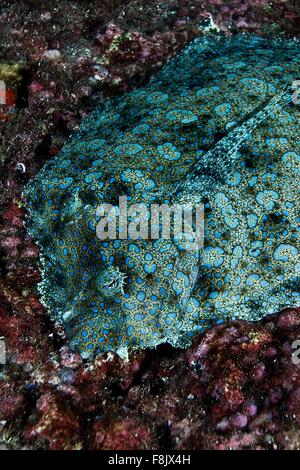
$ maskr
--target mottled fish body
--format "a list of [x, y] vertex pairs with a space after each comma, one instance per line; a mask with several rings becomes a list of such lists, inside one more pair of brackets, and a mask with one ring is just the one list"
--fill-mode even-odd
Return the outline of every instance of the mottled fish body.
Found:
[[[49, 161], [26, 189], [26, 200], [29, 211], [28, 230], [40, 247], [43, 276], [39, 289], [52, 318], [64, 325], [72, 348], [87, 358], [106, 351], [114, 351], [125, 358], [130, 350], [152, 347], [164, 342], [181, 347], [187, 346], [195, 334], [215, 324], [231, 319], [257, 320], [284, 307], [299, 305], [299, 162], [300, 158], [299, 107], [286, 99], [293, 82], [299, 78], [300, 51], [298, 41], [267, 40], [253, 36], [242, 35], [229, 39], [213, 37], [197, 39], [173, 59], [144, 87], [112, 99], [82, 122], [79, 131], [69, 139], [59, 155]], [[103, 202], [117, 207], [121, 195], [127, 196], [130, 204], [164, 204], [202, 202], [205, 207], [204, 248], [191, 250], [175, 239], [141, 240], [124, 239], [100, 240], [97, 236], [97, 209]]]

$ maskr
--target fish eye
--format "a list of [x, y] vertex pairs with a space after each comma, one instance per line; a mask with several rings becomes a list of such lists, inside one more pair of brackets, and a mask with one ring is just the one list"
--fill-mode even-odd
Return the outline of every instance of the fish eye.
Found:
[[120, 271], [118, 267], [113, 266], [109, 266], [102, 270], [101, 271], [96, 278], [96, 284], [98, 292], [106, 299], [114, 298], [117, 294], [124, 294], [125, 274]]

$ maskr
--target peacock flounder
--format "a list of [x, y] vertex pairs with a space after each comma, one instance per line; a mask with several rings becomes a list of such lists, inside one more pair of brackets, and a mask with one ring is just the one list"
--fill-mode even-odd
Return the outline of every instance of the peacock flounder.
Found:
[[[40, 247], [43, 273], [39, 289], [53, 319], [64, 325], [72, 348], [79, 351], [85, 358], [110, 350], [125, 358], [130, 350], [152, 347], [164, 342], [186, 348], [193, 336], [214, 324], [237, 318], [254, 321], [285, 307], [299, 305], [299, 166], [300, 162], [299, 107], [291, 99], [291, 86], [299, 77], [300, 52], [297, 40], [267, 40], [255, 36], [241, 35], [231, 38], [217, 37], [197, 39], [171, 61], [144, 87], [108, 101], [83, 122], [78, 133], [71, 137], [58, 156], [49, 161], [27, 187], [25, 195], [29, 211], [28, 230]], [[116, 207], [120, 195], [126, 195], [131, 203], [203, 203], [205, 210], [204, 248], [189, 251], [179, 240], [126, 239], [102, 240], [97, 237], [97, 207], [104, 202]]]

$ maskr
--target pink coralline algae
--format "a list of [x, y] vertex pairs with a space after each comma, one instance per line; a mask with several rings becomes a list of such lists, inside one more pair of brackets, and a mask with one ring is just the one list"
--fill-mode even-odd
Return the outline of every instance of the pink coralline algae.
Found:
[[120, 421], [116, 421], [108, 426], [103, 425], [101, 422], [97, 422], [93, 425], [92, 438], [91, 444], [93, 449], [100, 450], [122, 450], [157, 449], [157, 443], [149, 427], [144, 424], [140, 419], [121, 419]]
[[225, 4], [219, 0], [173, 0], [161, 2], [134, 0], [125, 3], [118, 0], [95, 2], [53, 2], [49, 11], [49, 2], [40, 2], [32, 12], [28, 2], [1, 2], [1, 63], [25, 65], [20, 84], [10, 79], [7, 84], [9, 99], [0, 108], [1, 149], [0, 156], [0, 336], [5, 337], [7, 364], [0, 366], [0, 431], [2, 448], [13, 449], [229, 449], [299, 449], [300, 399], [300, 369], [293, 345], [300, 337], [300, 309], [286, 310], [257, 323], [235, 322], [216, 327], [195, 339], [193, 346], [185, 352], [162, 345], [156, 350], [133, 355], [127, 364], [111, 353], [87, 365], [67, 347], [64, 330], [50, 321], [36, 293], [36, 285], [40, 278], [38, 267], [39, 251], [24, 229], [23, 187], [50, 157], [58, 152], [67, 136], [92, 109], [103, 101], [106, 94], [113, 94], [141, 83], [171, 55], [196, 35], [202, 34], [198, 25], [209, 18], [225, 32], [248, 31], [264, 34], [285, 34], [291, 37], [298, 35], [300, 14], [298, 1], [248, 1], [231, 0]]

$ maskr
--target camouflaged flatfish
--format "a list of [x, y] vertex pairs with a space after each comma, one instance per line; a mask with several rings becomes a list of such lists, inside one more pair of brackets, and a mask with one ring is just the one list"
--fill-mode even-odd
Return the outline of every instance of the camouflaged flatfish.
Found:
[[[28, 230], [40, 247], [43, 277], [39, 289], [52, 318], [64, 324], [71, 346], [86, 358], [110, 350], [125, 358], [130, 350], [148, 348], [166, 342], [179, 347], [186, 347], [194, 335], [216, 323], [232, 319], [258, 320], [285, 307], [299, 305], [299, 174], [300, 152], [299, 124], [300, 108], [291, 88], [300, 77], [300, 59], [299, 40], [269, 40], [246, 34], [231, 38], [215, 37], [198, 38], [172, 60], [144, 87], [110, 100], [84, 120], [78, 132], [70, 138], [59, 155], [49, 161], [26, 188], [26, 200], [29, 211]], [[97, 207], [104, 202], [117, 207], [120, 195], [126, 195], [131, 204], [200, 203], [204, 205], [204, 248], [189, 251], [183, 242], [174, 239], [138, 240], [129, 239], [101, 240], [97, 237]]]

